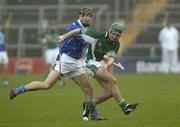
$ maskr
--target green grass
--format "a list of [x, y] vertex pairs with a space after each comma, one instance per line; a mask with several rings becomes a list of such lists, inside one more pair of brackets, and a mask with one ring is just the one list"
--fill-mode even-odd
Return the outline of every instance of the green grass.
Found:
[[[116, 103], [114, 99], [111, 99], [97, 106], [97, 108], [100, 114], [109, 120], [96, 122], [91, 120], [87, 122], [82, 121], [82, 103], [84, 99], [84, 95], [77, 86], [71, 81], [67, 81], [65, 87], [60, 87], [58, 83], [51, 89], [46, 91], [30, 92], [24, 94], [19, 96], [11, 101], [8, 98], [7, 93], [9, 88], [4, 88], [1, 84], [0, 89], [0, 127], [180, 127], [180, 74], [171, 74], [167, 75], [157, 74], [120, 74], [122, 75], [117, 75], [119, 87], [125, 99], [131, 102], [139, 102], [140, 104], [137, 109], [133, 113], [126, 117]], [[42, 80], [44, 76], [40, 75], [10, 75], [10, 87], [15, 87], [21, 84], [27, 83], [33, 80]], [[93, 79], [93, 86], [94, 86], [96, 95], [102, 90], [100, 88]]]

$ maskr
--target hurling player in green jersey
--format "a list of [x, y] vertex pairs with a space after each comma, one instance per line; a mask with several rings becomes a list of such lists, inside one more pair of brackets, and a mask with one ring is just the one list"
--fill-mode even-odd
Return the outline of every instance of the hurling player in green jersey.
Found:
[[43, 51], [45, 59], [45, 61], [47, 65], [47, 71], [46, 69], [47, 73], [46, 71], [47, 74], [51, 69], [52, 67], [55, 63], [56, 58], [59, 53], [59, 45], [57, 43], [57, 37], [59, 36], [59, 32], [57, 30], [57, 25], [55, 21], [53, 20], [51, 21], [49, 21], [48, 24], [47, 31], [42, 34], [40, 40], [40, 41], [43, 45]]
[[68, 37], [78, 34], [79, 34], [83, 37], [86, 42], [90, 43], [86, 57], [86, 59], [87, 73], [95, 78], [102, 87], [104, 90], [100, 95], [94, 98], [93, 103], [96, 105], [103, 102], [108, 99], [112, 97], [114, 98], [125, 114], [129, 114], [130, 113], [135, 109], [138, 104], [136, 103], [128, 103], [122, 96], [118, 87], [117, 83], [117, 79], [113, 76], [112, 71], [111, 72], [113, 63], [117, 57], [117, 54], [120, 47], [120, 43], [119, 40], [123, 31], [124, 27], [124, 25], [120, 23], [114, 22], [111, 26], [108, 32], [99, 32], [95, 30], [91, 29], [77, 29], [63, 35], [59, 36], [59, 42], [61, 42]]

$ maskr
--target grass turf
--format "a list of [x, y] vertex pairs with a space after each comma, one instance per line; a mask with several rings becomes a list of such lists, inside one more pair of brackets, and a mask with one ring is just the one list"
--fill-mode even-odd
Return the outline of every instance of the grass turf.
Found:
[[[116, 76], [118, 80], [118, 85], [125, 99], [130, 102], [136, 102], [140, 103], [137, 109], [133, 113], [126, 117], [116, 103], [114, 99], [111, 99], [97, 106], [97, 108], [100, 114], [109, 120], [103, 121], [93, 121], [89, 120], [88, 122], [82, 121], [82, 103], [84, 99], [84, 95], [77, 86], [71, 81], [67, 81], [65, 87], [60, 87], [59, 82], [56, 83], [56, 86], [49, 90], [28, 92], [24, 94], [19, 96], [11, 101], [8, 98], [7, 93], [9, 88], [4, 88], [1, 84], [0, 89], [0, 127], [85, 127], [144, 127], [180, 127], [180, 74], [170, 74], [166, 75], [158, 74], [122, 74]], [[10, 83], [10, 87], [15, 87], [21, 84], [27, 83], [34, 80], [43, 80], [43, 75], [12, 75], [9, 77]], [[94, 80], [92, 80], [93, 86], [95, 89], [96, 96], [101, 90]], [[0, 80], [2, 83], [2, 78]]]

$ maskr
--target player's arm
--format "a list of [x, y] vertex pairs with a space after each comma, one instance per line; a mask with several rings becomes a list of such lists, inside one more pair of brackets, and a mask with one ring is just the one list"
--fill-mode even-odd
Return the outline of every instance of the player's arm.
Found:
[[75, 29], [65, 34], [59, 36], [58, 38], [58, 42], [61, 43], [66, 39], [66, 38], [71, 37], [80, 33], [81, 29], [79, 28], [80, 29]]
[[108, 72], [112, 72], [112, 66], [114, 62], [115, 58], [114, 60], [114, 57], [109, 57], [108, 55], [104, 55], [103, 59], [104, 61], [104, 65], [103, 66]]
[[104, 55], [103, 59], [105, 62], [107, 66], [111, 66], [112, 65], [114, 61], [114, 57], [109, 57], [108, 55]]
[[59, 36], [58, 38], [58, 42], [61, 43], [66, 39], [66, 38], [71, 37], [75, 35], [80, 34], [81, 29], [79, 28], [77, 29], [75, 29], [65, 34]]
[[105, 56], [104, 54], [104, 58], [103, 56], [105, 63], [105, 65], [104, 65], [107, 69], [110, 73], [112, 70], [112, 66], [114, 62], [117, 57], [117, 53], [119, 49], [120, 45], [120, 44], [118, 41]]
[[103, 32], [99, 32], [93, 29], [81, 28], [77, 29], [75, 29], [65, 34], [61, 35], [58, 37], [58, 41], [61, 43], [62, 42], [67, 38], [78, 34], [81, 34], [84, 40], [89, 43], [95, 42], [95, 40], [99, 38], [99, 37], [103, 35]]
[[105, 55], [104, 56], [103, 58], [106, 62], [107, 66], [112, 66], [114, 62], [117, 57], [117, 54], [119, 47], [118, 45], [114, 47]]

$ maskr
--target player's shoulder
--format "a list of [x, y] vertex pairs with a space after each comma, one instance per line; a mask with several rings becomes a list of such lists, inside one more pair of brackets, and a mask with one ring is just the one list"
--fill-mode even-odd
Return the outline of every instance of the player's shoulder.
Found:
[[69, 29], [73, 29], [80, 28], [80, 23], [79, 25], [78, 21], [74, 21], [70, 24]]
[[174, 31], [178, 31], [178, 29], [176, 27], [172, 26], [172, 28]]
[[163, 34], [167, 33], [168, 29], [165, 27], [160, 30], [160, 34]]
[[78, 22], [76, 21], [74, 21], [70, 24], [73, 26], [77, 26], [78, 24]]

